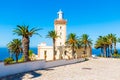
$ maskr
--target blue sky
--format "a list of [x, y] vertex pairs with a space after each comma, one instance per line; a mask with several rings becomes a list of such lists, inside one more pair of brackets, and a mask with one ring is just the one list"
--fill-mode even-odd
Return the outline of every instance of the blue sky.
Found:
[[54, 29], [54, 21], [57, 17], [57, 13], [59, 10], [60, 8], [64, 13], [64, 18], [67, 19], [68, 23], [67, 24], [67, 34], [71, 33], [75, 33], [79, 36], [80, 36], [85, 33], [88, 34], [93, 41], [93, 43], [95, 42], [99, 35], [105, 35], [111, 33], [117, 34], [117, 37], [120, 37], [120, 1], [118, 0], [0, 0], [0, 47], [5, 47], [9, 41], [10, 42], [12, 39], [17, 38], [22, 38], [15, 35], [13, 35], [13, 29], [16, 28], [16, 25], [21, 25], [25, 24], [30, 26], [31, 27], [37, 27], [42, 28], [44, 29], [38, 32], [43, 36], [41, 37], [40, 37], [36, 35], [32, 37], [31, 36], [31, 41], [30, 46], [33, 47], [37, 47], [38, 44], [42, 42], [46, 42], [49, 44], [47, 45], [52, 45], [52, 40], [47, 38], [46, 39], [47, 32]]

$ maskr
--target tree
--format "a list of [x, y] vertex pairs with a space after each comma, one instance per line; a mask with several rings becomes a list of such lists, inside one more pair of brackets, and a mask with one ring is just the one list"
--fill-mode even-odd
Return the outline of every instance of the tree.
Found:
[[72, 55], [74, 59], [75, 56], [75, 48], [78, 42], [78, 40], [76, 34], [72, 33], [71, 32], [68, 36], [68, 38], [66, 42], [66, 44], [70, 45], [72, 49]]
[[106, 36], [104, 36], [102, 37], [102, 41], [104, 52], [104, 56], [107, 57], [107, 50], [108, 44], [109, 46], [108, 40]]
[[9, 51], [14, 54], [15, 54], [16, 60], [17, 63], [18, 61], [18, 57], [19, 55], [22, 51], [22, 45], [21, 40], [17, 39], [13, 39], [13, 41], [9, 42], [7, 46], [8, 46]]
[[116, 44], [118, 41], [117, 37], [114, 37], [113, 41], [114, 45], [114, 53], [118, 52], [117, 51], [116, 46]]
[[31, 60], [29, 58], [29, 49], [30, 37], [33, 37], [31, 36], [35, 34], [40, 35], [36, 32], [40, 30], [41, 29], [33, 28], [29, 30], [29, 26], [23, 25], [19, 26], [21, 25], [17, 25], [17, 28], [13, 31], [15, 35], [16, 33], [18, 36], [22, 36], [22, 44], [24, 56], [24, 60], [27, 61]]
[[49, 31], [47, 37], [48, 38], [52, 38], [53, 42], [53, 60], [57, 59], [55, 57], [56, 53], [55, 48], [56, 47], [55, 44], [56, 38], [58, 38], [59, 37], [55, 31]]
[[107, 36], [99, 36], [98, 40], [96, 41], [95, 48], [101, 48], [101, 52], [103, 49], [103, 53], [106, 58], [107, 54], [107, 49], [110, 44], [109, 40], [108, 40]]
[[[92, 40], [89, 38], [89, 35], [85, 34], [82, 35], [80, 39], [80, 42], [82, 46], [84, 47], [84, 54], [86, 54], [86, 52], [87, 50], [86, 50], [88, 46], [90, 48], [90, 52], [91, 52], [91, 45], [92, 45]], [[89, 53], [92, 54], [92, 53]], [[91, 55], [90, 56], [91, 56]]]
[[116, 35], [111, 33], [112, 34], [108, 34], [107, 36], [110, 43], [110, 53], [111, 57], [112, 55], [113, 51], [112, 53], [113, 43], [116, 43]]
[[100, 47], [101, 51], [101, 57], [103, 53], [103, 47], [102, 40], [102, 36], [99, 36], [99, 37], [96, 42], [94, 47], [97, 49], [99, 49]]

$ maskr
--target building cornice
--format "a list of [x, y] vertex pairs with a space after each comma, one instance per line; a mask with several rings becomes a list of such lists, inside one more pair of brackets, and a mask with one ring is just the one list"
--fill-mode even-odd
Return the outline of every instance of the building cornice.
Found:
[[55, 26], [57, 24], [65, 24], [66, 26], [67, 21], [62, 19], [56, 19], [54, 22]]

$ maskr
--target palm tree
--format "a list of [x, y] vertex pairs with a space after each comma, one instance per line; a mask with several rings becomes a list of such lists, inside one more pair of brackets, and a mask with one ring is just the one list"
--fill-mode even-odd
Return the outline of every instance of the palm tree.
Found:
[[107, 37], [108, 36], [99, 36], [98, 40], [96, 41], [95, 48], [101, 48], [101, 53], [103, 49], [103, 53], [105, 57], [106, 57], [108, 45], [110, 45], [110, 43]]
[[31, 36], [35, 34], [40, 35], [36, 32], [41, 29], [33, 28], [29, 30], [29, 26], [23, 25], [22, 26], [18, 25], [17, 24], [17, 28], [13, 31], [15, 35], [16, 33], [18, 36], [22, 36], [22, 43], [24, 56], [25, 61], [29, 61], [30, 60], [29, 57], [29, 49], [30, 37], [33, 37]]
[[[85, 34], [83, 34], [80, 39], [81, 45], [84, 46], [84, 54], [86, 54], [87, 49], [86, 51], [87, 47], [89, 47], [90, 48], [90, 52], [91, 52], [91, 49], [92, 41], [89, 37], [89, 35]], [[90, 57], [92, 54], [92, 53], [89, 54], [91, 54]]]
[[72, 33], [71, 32], [68, 36], [68, 38], [66, 42], [66, 44], [70, 45], [72, 49], [72, 53], [73, 59], [75, 57], [74, 53], [75, 55], [75, 48], [78, 42], [78, 40], [76, 34]]
[[113, 41], [114, 45], [114, 53], [118, 52], [117, 51], [116, 47], [117, 41], [118, 43], [117, 37], [114, 37]]
[[59, 37], [55, 31], [49, 31], [47, 36], [48, 38], [52, 38], [53, 42], [53, 60], [57, 59], [55, 57], [56, 53], [55, 48], [56, 47], [55, 44], [56, 38], [58, 38]]
[[102, 41], [104, 52], [104, 56], [107, 57], [107, 48], [109, 44], [109, 42], [106, 36], [104, 36], [102, 37]]
[[116, 35], [111, 33], [112, 34], [108, 34], [108, 36], [107, 36], [110, 43], [110, 54], [112, 57], [112, 53], [113, 43], [116, 43], [116, 39], [115, 41]]
[[101, 48], [101, 52], [101, 56], [104, 56], [102, 54], [104, 54], [103, 50], [104, 52], [103, 47], [104, 49], [103, 42], [103, 36], [99, 36], [99, 37], [96, 42], [95, 45], [96, 50], [97, 49]]
[[22, 45], [21, 40], [17, 39], [13, 39], [13, 41], [9, 42], [8, 45], [7, 45], [10, 52], [15, 54], [16, 60], [17, 63], [18, 61], [18, 57], [19, 55], [22, 51]]
[[94, 49], [99, 49], [100, 47], [101, 51], [101, 56], [103, 56], [103, 47], [102, 42], [99, 37], [96, 42], [94, 47], [96, 48]]

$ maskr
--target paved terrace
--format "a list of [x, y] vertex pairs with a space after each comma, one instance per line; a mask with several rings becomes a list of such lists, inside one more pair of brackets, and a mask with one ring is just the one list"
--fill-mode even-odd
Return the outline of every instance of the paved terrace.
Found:
[[106, 58], [100, 58], [96, 59], [91, 59], [88, 61], [78, 63], [74, 64], [73, 64], [62, 66], [51, 68], [44, 70], [38, 70], [30, 72], [17, 74], [15, 75], [9, 76], [5, 78], [0, 79], [1, 80], [120, 80], [120, 59]]

